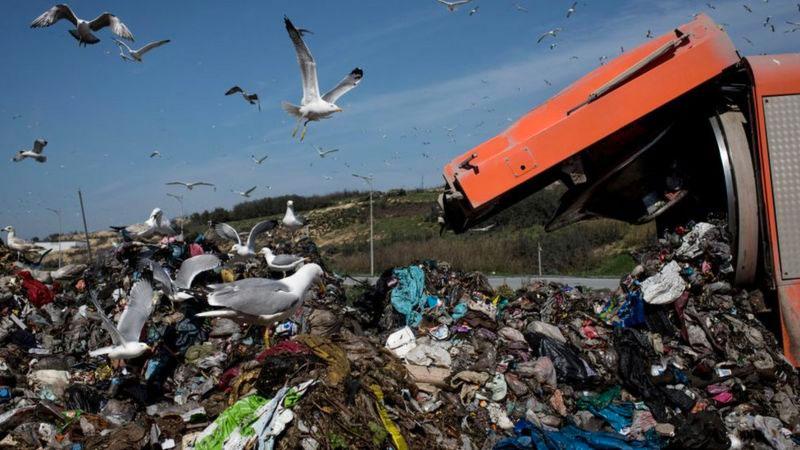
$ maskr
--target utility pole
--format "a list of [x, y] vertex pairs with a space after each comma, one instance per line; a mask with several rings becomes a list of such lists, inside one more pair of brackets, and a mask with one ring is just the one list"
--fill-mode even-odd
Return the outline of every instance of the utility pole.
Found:
[[56, 209], [50, 208], [45, 208], [48, 210], [56, 214], [58, 218], [59, 225], [58, 244], [58, 264], [59, 270], [62, 266], [62, 248], [61, 244], [63, 232], [62, 223], [61, 211]]
[[373, 183], [374, 177], [370, 175], [371, 176], [364, 176], [356, 174], [352, 174], [354, 177], [359, 178], [365, 181], [368, 185], [370, 190], [369, 193], [370, 224], [370, 276], [373, 277], [374, 275], [374, 239], [373, 216]]
[[89, 260], [89, 264], [92, 264], [92, 255], [86, 219], [84, 204], [81, 191], [79, 188], [78, 192], [84, 229], [88, 256]]
[[538, 272], [540, 279], [542, 276], [542, 263], [541, 254], [542, 248], [540, 242], [537, 242], [538, 262]]

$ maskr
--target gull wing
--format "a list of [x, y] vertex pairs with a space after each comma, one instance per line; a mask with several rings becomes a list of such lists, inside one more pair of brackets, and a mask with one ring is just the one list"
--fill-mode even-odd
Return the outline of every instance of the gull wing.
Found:
[[47, 27], [62, 19], [67, 19], [76, 26], [77, 26], [78, 19], [70, 8], [64, 4], [57, 4], [37, 17], [30, 25], [31, 28], [42, 27]]
[[208, 295], [208, 304], [212, 306], [224, 307], [242, 313], [255, 316], [276, 314], [284, 311], [299, 303], [299, 297], [291, 293], [289, 286], [280, 280], [274, 280], [259, 278], [251, 278], [213, 286], [214, 291]]
[[118, 329], [120, 333], [127, 342], [138, 342], [143, 327], [150, 315], [153, 309], [153, 289], [150, 283], [145, 280], [140, 280], [132, 287], [128, 297], [128, 303], [119, 320]]
[[101, 319], [102, 324], [111, 335], [112, 343], [115, 345], [125, 345], [126, 340], [113, 323], [106, 315], [102, 307], [99, 303], [96, 292], [92, 291], [90, 295], [90, 298]]
[[116, 44], [122, 49], [123, 46], [129, 53], [133, 53], [133, 51], [127, 44], [123, 42], [118, 39], [113, 39]]
[[221, 260], [214, 255], [208, 254], [202, 254], [187, 259], [182, 263], [180, 268], [177, 273], [175, 283], [179, 288], [188, 289], [190, 288], [193, 280], [197, 275], [206, 271], [215, 269], [221, 265]]
[[136, 51], [140, 56], [148, 52], [153, 49], [161, 46], [167, 43], [171, 42], [171, 40], [167, 39], [163, 40], [161, 40], [152, 42], [147, 44], [140, 49]]
[[273, 220], [269, 220], [260, 222], [253, 226], [248, 237], [247, 243], [247, 247], [255, 252], [255, 241], [257, 236], [269, 230], [274, 229], [277, 225], [277, 221]]
[[196, 182], [191, 184], [193, 184], [193, 186], [211, 186], [211, 187], [215, 186], [214, 184], [206, 182]]
[[335, 103], [340, 97], [354, 88], [355, 88], [363, 77], [363, 70], [357, 67], [350, 72], [344, 79], [340, 81], [338, 85], [323, 95], [322, 99], [331, 103]]
[[216, 233], [222, 238], [234, 241], [241, 245], [241, 239], [237, 231], [231, 226], [226, 223], [220, 223], [215, 225], [215, 229]]
[[47, 144], [47, 141], [46, 141], [42, 139], [36, 139], [38, 140], [34, 141], [34, 145], [32, 151], [37, 154], [41, 154], [44, 148]]
[[309, 50], [300, 33], [295, 27], [289, 19], [285, 15], [284, 20], [286, 29], [294, 45], [301, 73], [303, 90], [303, 97], [300, 103], [304, 105], [320, 98], [316, 64]]
[[175, 290], [173, 281], [166, 270], [161, 264], [157, 262], [152, 260], [148, 260], [149, 267], [153, 273], [153, 279], [157, 282], [162, 285], [163, 288], [167, 290], [170, 295], [174, 294]]
[[164, 183], [167, 185], [176, 185], [188, 187], [188, 184], [184, 182], [174, 181], [175, 182], [170, 182]]
[[227, 91], [225, 93], [226, 96], [235, 94], [236, 93], [243, 93], [244, 91], [238, 85], [232, 87]]
[[252, 193], [257, 187], [258, 186], [253, 186], [253, 187], [244, 192], [244, 193], [246, 196]]
[[272, 262], [273, 265], [282, 266], [287, 266], [295, 263], [299, 261], [304, 259], [304, 258], [294, 255], [281, 254], [275, 256]]
[[99, 16], [90, 22], [89, 21], [89, 26], [93, 31], [97, 31], [105, 27], [110, 27], [112, 32], [124, 39], [132, 41], [134, 40], [133, 35], [124, 23], [120, 21], [118, 17], [108, 12], [104, 12]]

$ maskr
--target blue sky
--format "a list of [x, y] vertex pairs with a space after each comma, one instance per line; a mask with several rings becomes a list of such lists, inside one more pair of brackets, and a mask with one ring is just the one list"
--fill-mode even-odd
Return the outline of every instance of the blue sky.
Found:
[[[179, 214], [178, 204], [166, 192], [184, 194], [186, 211], [233, 205], [243, 199], [229, 191], [259, 186], [252, 196], [319, 193], [364, 187], [351, 173], [375, 174], [378, 189], [440, 184], [443, 163], [501, 131], [517, 118], [598, 65], [600, 56], [613, 56], [644, 41], [648, 29], [659, 35], [690, 19], [695, 12], [705, 12], [724, 25], [743, 54], [798, 52], [800, 33], [784, 33], [786, 20], [800, 21], [797, 2], [785, 0], [713, 1], [714, 10], [701, 1], [586, 0], [571, 19], [564, 18], [572, 0], [478, 0], [452, 14], [434, 0], [168, 1], [81, 1], [70, 4], [78, 16], [89, 20], [107, 9], [120, 17], [136, 36], [135, 48], [152, 40], [170, 38], [172, 43], [151, 52], [142, 64], [121, 62], [108, 28], [97, 33], [101, 43], [81, 49], [67, 32], [70, 24], [65, 21], [44, 29], [29, 29], [29, 23], [53, 3], [34, 0], [7, 2], [0, 23], [7, 36], [0, 41], [4, 62], [0, 67], [0, 194], [0, 225], [13, 224], [24, 237], [57, 232], [56, 216], [44, 208], [62, 208], [65, 231], [81, 228], [76, 190], [83, 189], [90, 229], [144, 221], [152, 208], [159, 206], [171, 217]], [[321, 91], [326, 91], [357, 65], [366, 71], [361, 84], [338, 102], [345, 110], [328, 121], [311, 123], [304, 144], [290, 138], [294, 123], [279, 107], [282, 100], [298, 103], [302, 92], [293, 48], [282, 24], [284, 13], [298, 26], [315, 32], [305, 38], [317, 62]], [[36, 137], [49, 140], [47, 164], [9, 162], [15, 151], [29, 148]], [[263, 111], [222, 93], [235, 84], [260, 94]], [[189, 193], [163, 184], [174, 179], [208, 181], [218, 185], [217, 191], [199, 188]], [[562, 26], [555, 49], [535, 41], [542, 32]], [[321, 160], [311, 145], [341, 150]], [[250, 154], [270, 156], [260, 167], [250, 161]], [[761, 24], [768, 15], [778, 28], [774, 34]], [[161, 160], [147, 157], [153, 149], [162, 152]], [[467, 15], [472, 6], [480, 6], [476, 15]]]

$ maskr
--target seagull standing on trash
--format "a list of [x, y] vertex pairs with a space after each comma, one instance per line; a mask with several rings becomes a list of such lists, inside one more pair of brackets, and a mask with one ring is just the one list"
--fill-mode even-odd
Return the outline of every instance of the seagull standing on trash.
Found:
[[285, 278], [287, 272], [291, 272], [296, 270], [304, 264], [306, 258], [294, 255], [286, 254], [279, 254], [277, 255], [272, 252], [270, 248], [264, 247], [259, 253], [264, 255], [269, 269], [275, 271], [282, 272]]
[[11, 160], [15, 162], [19, 162], [27, 158], [33, 159], [40, 163], [43, 163], [47, 161], [47, 156], [43, 155], [42, 153], [44, 149], [48, 142], [42, 139], [38, 139], [34, 141], [33, 149], [29, 150], [19, 150]]
[[293, 232], [305, 226], [305, 221], [303, 218], [296, 215], [295, 214], [292, 200], [288, 200], [285, 214], [281, 222], [286, 228]]
[[184, 301], [193, 298], [193, 295], [184, 291], [191, 289], [191, 285], [195, 277], [204, 272], [216, 269], [221, 266], [221, 261], [217, 256], [209, 254], [202, 254], [184, 260], [178, 270], [174, 281], [164, 267], [157, 262], [151, 260], [149, 264], [152, 271], [154, 280], [160, 284], [165, 289], [165, 293], [171, 301], [176, 302]]
[[251, 256], [256, 254], [255, 249], [255, 241], [258, 235], [270, 230], [274, 229], [277, 224], [276, 220], [267, 220], [255, 224], [251, 230], [247, 240], [246, 245], [243, 245], [238, 232], [231, 226], [225, 223], [220, 223], [215, 226], [215, 230], [218, 235], [225, 239], [231, 240], [237, 242], [231, 247], [231, 252], [243, 256]]
[[294, 45], [301, 74], [303, 93], [303, 97], [299, 106], [282, 101], [282, 108], [289, 114], [297, 119], [297, 124], [292, 134], [294, 138], [302, 121], [303, 128], [300, 138], [300, 142], [304, 139], [309, 122], [329, 118], [335, 113], [343, 111], [335, 103], [340, 97], [357, 86], [363, 76], [363, 70], [357, 67], [334, 88], [320, 97], [316, 65], [315, 61], [302, 37], [300, 32], [287, 17], [284, 17], [285, 27]]
[[[133, 50], [126, 44], [118, 39], [114, 39], [120, 50], [120, 57], [125, 61], [142, 62], [143, 55], [153, 49], [161, 46], [172, 41], [168, 39], [156, 41], [149, 43], [137, 50]], [[127, 49], [127, 55], [124, 53]]]
[[105, 355], [112, 359], [133, 359], [152, 348], [148, 345], [138, 341], [143, 327], [153, 310], [153, 290], [151, 284], [145, 280], [140, 280], [133, 285], [128, 297], [128, 302], [116, 326], [105, 314], [98, 301], [96, 292], [92, 292], [91, 299], [102, 321], [103, 325], [111, 335], [113, 345], [97, 349], [89, 352], [90, 357]]
[[2, 229], [2, 231], [8, 232], [6, 244], [9, 248], [17, 252], [18, 260], [20, 255], [29, 252], [44, 250], [43, 248], [36, 245], [16, 236], [14, 227], [9, 225]]
[[312, 263], [300, 267], [295, 274], [280, 280], [275, 280], [260, 278], [249, 278], [221, 284], [213, 284], [206, 286], [213, 291], [208, 296], [208, 305], [225, 308], [199, 313], [197, 317], [225, 317], [245, 322], [269, 326], [287, 318], [298, 308], [302, 305], [306, 294], [311, 285], [321, 279], [323, 272], [319, 265]]
[[68, 30], [71, 35], [78, 41], [79, 45], [95, 44], [101, 41], [91, 31], [97, 31], [105, 27], [110, 27], [113, 33], [122, 38], [130, 41], [134, 40], [132, 33], [122, 21], [111, 13], [105, 12], [100, 15], [92, 21], [86, 21], [77, 17], [67, 4], [58, 4], [43, 13], [35, 19], [31, 24], [31, 28], [48, 27], [62, 19], [66, 19], [72, 23], [77, 28]]

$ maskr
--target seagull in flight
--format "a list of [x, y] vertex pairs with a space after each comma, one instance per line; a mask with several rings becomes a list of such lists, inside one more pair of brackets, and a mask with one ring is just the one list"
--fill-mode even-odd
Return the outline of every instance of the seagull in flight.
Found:
[[177, 185], [186, 187], [187, 189], [191, 191], [194, 187], [199, 186], [208, 186], [212, 187], [216, 185], [210, 183], [199, 181], [201, 182], [190, 182], [172, 181], [174, 182], [169, 182], [165, 184], [168, 185]]
[[15, 162], [19, 162], [27, 158], [31, 158], [35, 160], [40, 163], [45, 163], [48, 157], [42, 154], [44, 148], [48, 142], [42, 139], [37, 139], [34, 143], [32, 150], [19, 150], [11, 160]]
[[252, 187], [246, 191], [239, 191], [231, 190], [231, 192], [235, 193], [241, 196], [246, 198], [250, 198], [250, 194], [258, 187], [254, 186]]
[[261, 111], [260, 101], [258, 95], [254, 93], [255, 94], [248, 94], [247, 92], [237, 85], [230, 88], [224, 95], [229, 96], [240, 92], [242, 96], [249, 104], [258, 106], [258, 110]]
[[576, 13], [576, 10], [578, 3], [576, 0], [567, 11], [566, 16], [568, 18], [572, 17], [570, 16]]
[[255, 241], [258, 235], [275, 228], [278, 223], [274, 220], [267, 220], [255, 224], [251, 230], [246, 243], [244, 246], [238, 232], [231, 226], [225, 223], [216, 224], [215, 229], [216, 233], [222, 238], [236, 242], [231, 249], [231, 253], [235, 253], [241, 256], [251, 256], [256, 254], [255, 247]]
[[473, 8], [469, 11], [469, 16], [472, 16], [478, 12], [479, 8], [479, 6], [477, 6]]
[[37, 17], [30, 25], [31, 28], [48, 27], [62, 19], [66, 19], [72, 23], [77, 28], [68, 31], [77, 40], [80, 45], [96, 44], [101, 41], [91, 31], [97, 31], [105, 27], [110, 27], [112, 32], [121, 38], [131, 41], [135, 39], [125, 24], [117, 17], [111, 13], [105, 12], [100, 15], [92, 21], [86, 21], [77, 17], [67, 4], [57, 4]]
[[745, 10], [749, 13], [751, 13], [754, 11], [746, 4], [744, 4], [742, 5]]
[[648, 39], [651, 39], [655, 37], [650, 29], [648, 29], [645, 37]]
[[150, 153], [149, 157], [152, 158], [159, 158], [162, 156], [160, 152], [161, 151], [155, 150], [154, 151]]
[[339, 149], [337, 148], [326, 150], [325, 150], [320, 146], [315, 147], [315, 148], [320, 158], [324, 158], [329, 154], [334, 153], [339, 151]]
[[167, 193], [166, 195], [175, 199], [179, 202], [182, 202], [184, 196], [180, 195], [170, 193]]
[[706, 5], [709, 9], [716, 10], [716, 7], [712, 4], [710, 3], [706, 3]]
[[114, 39], [120, 50], [120, 56], [123, 61], [142, 62], [143, 55], [153, 49], [161, 46], [172, 41], [168, 39], [156, 41], [149, 43], [137, 50], [133, 50], [125, 43], [117, 39]]
[[527, 13], [528, 11], [528, 9], [520, 4], [521, 3], [516, 3], [515, 5], [515, 9], [518, 11]]
[[357, 86], [363, 77], [363, 70], [357, 67], [353, 70], [336, 86], [320, 97], [316, 64], [301, 34], [288, 18], [284, 17], [285, 27], [294, 45], [302, 78], [303, 96], [299, 106], [286, 102], [282, 102], [282, 108], [289, 114], [297, 119], [297, 124], [292, 134], [294, 138], [303, 121], [303, 130], [300, 137], [300, 142], [305, 138], [308, 122], [329, 118], [335, 113], [343, 111], [335, 103], [339, 98]]
[[111, 335], [113, 345], [93, 350], [88, 354], [92, 357], [107, 355], [112, 359], [131, 359], [139, 356], [152, 348], [148, 345], [139, 341], [142, 330], [153, 309], [153, 287], [147, 280], [140, 280], [134, 284], [128, 296], [128, 302], [116, 325], [107, 317], [98, 301], [96, 292], [92, 292], [91, 299], [101, 319], [102, 324]]
[[254, 155], [251, 155], [251, 159], [258, 165], [261, 165], [268, 157], [268, 155], [266, 155], [260, 158], [258, 158]]
[[459, 7], [471, 2], [473, 0], [460, 0], [452, 1], [440, 0], [436, 0], [441, 4], [442, 4], [446, 6], [450, 12], [452, 12], [456, 11]]
[[250, 323], [255, 323], [268, 326], [286, 319], [303, 304], [306, 294], [312, 284], [320, 280], [323, 275], [322, 269], [318, 264], [310, 263], [301, 267], [291, 276], [278, 280], [274, 280], [262, 278], [246, 278], [229, 283], [217, 284], [211, 284], [207, 286], [212, 292], [208, 296], [208, 305], [224, 308], [200, 313], [196, 317], [225, 317]]
[[543, 40], [549, 36], [555, 38], [560, 31], [563, 29], [559, 28], [555, 28], [544, 33], [538, 38], [537, 43], [541, 43]]
[[795, 32], [799, 30], [800, 30], [800, 23], [796, 22], [788, 21], [785, 22], [793, 27], [793, 28], [790, 29], [785, 31], [785, 33]]
[[184, 301], [194, 297], [192, 294], [184, 291], [191, 289], [191, 285], [195, 277], [201, 273], [221, 267], [221, 261], [217, 256], [210, 254], [202, 254], [184, 260], [177, 272], [174, 281], [165, 268], [155, 261], [149, 260], [150, 266], [153, 273], [153, 279], [157, 282], [162, 285], [166, 295], [173, 301]]

